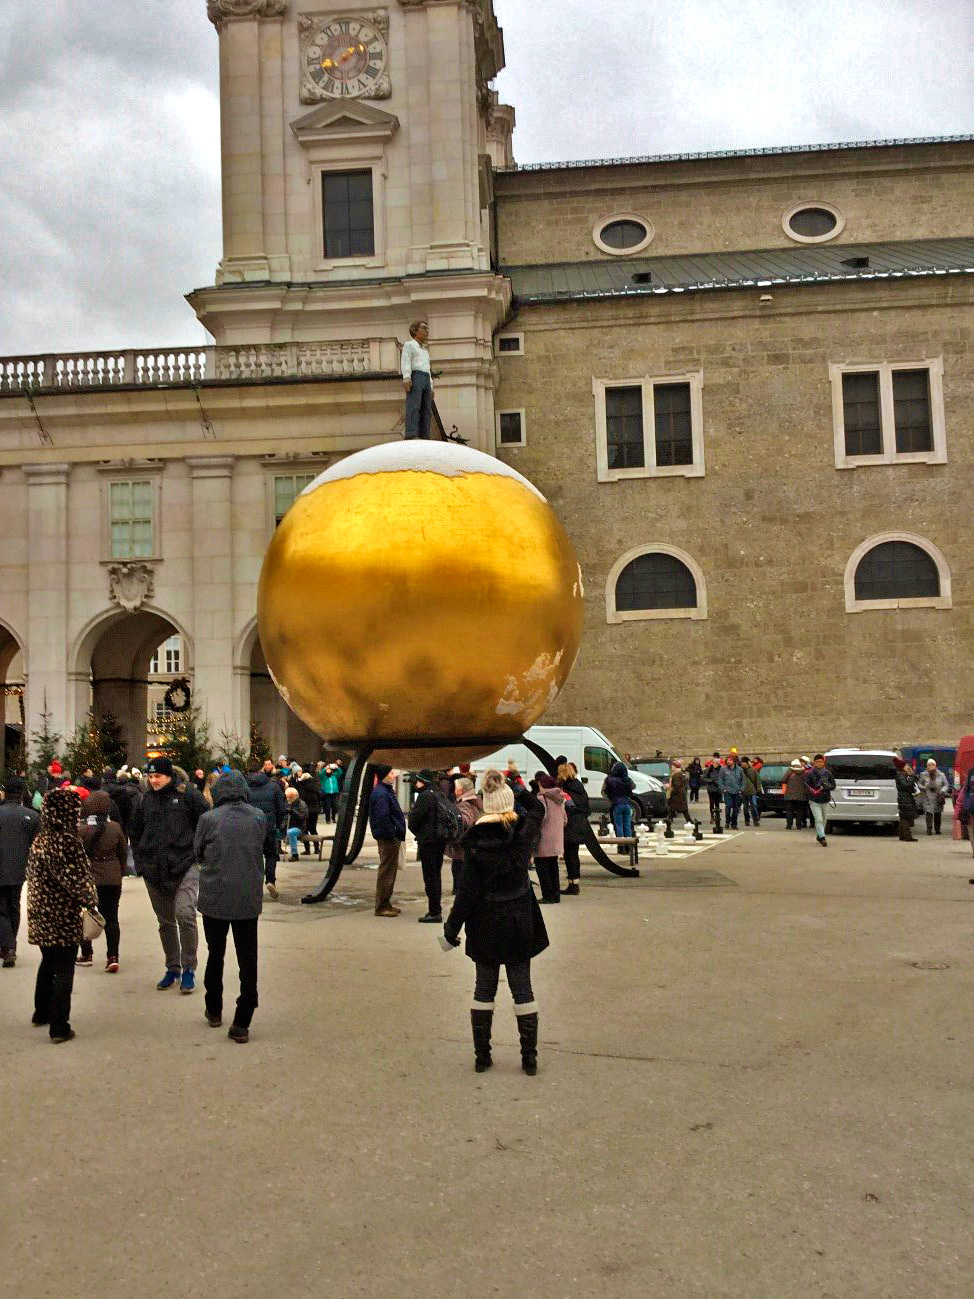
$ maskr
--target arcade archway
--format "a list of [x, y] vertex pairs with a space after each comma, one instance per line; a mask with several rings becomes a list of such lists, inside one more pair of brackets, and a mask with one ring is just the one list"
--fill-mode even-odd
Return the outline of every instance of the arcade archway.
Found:
[[249, 674], [249, 722], [256, 725], [275, 758], [283, 753], [307, 767], [316, 761], [321, 751], [321, 741], [286, 704], [273, 683], [261, 645], [255, 622], [242, 643], [245, 672]]
[[8, 770], [14, 770], [21, 758], [26, 726], [26, 666], [25, 657], [19, 640], [5, 624], [0, 623], [0, 686], [4, 702], [4, 734], [3, 743], [0, 747], [0, 775], [5, 775]]
[[146, 754], [149, 700], [148, 696], [150, 663], [159, 647], [173, 636], [180, 636], [184, 655], [180, 675], [192, 678], [192, 644], [185, 632], [175, 621], [160, 611], [144, 608], [134, 613], [116, 612], [98, 620], [82, 635], [75, 659], [75, 718], [80, 723], [91, 709], [98, 720], [111, 713], [119, 724], [129, 761], [141, 764]]

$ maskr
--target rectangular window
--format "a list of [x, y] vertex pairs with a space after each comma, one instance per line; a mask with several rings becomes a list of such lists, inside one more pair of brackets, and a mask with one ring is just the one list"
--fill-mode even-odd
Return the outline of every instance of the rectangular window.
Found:
[[894, 370], [892, 375], [896, 453], [924, 452], [933, 450], [933, 435], [931, 417], [929, 371], [925, 369]]
[[829, 366], [832, 394], [835, 467], [841, 469], [907, 462], [935, 464], [947, 463], [942, 357], [918, 362], [886, 362], [849, 366], [834, 363]]
[[275, 476], [274, 487], [275, 527], [279, 525], [286, 514], [302, 491], [313, 481], [315, 474], [291, 474]]
[[348, 172], [322, 172], [322, 206], [324, 226], [324, 249], [326, 258], [344, 258], [375, 255], [375, 236], [372, 171], [368, 170]]
[[525, 444], [523, 411], [503, 411], [498, 413], [498, 444], [502, 446], [516, 446]]
[[522, 355], [524, 351], [523, 342], [523, 335], [522, 334], [510, 335], [500, 336], [497, 341], [497, 350], [499, 354], [507, 354]]
[[594, 378], [597, 476], [600, 482], [607, 482], [629, 477], [696, 477], [705, 475], [702, 401], [703, 373], [698, 371], [680, 375], [658, 376], [625, 382]]
[[693, 463], [693, 452], [690, 385], [686, 383], [674, 384], [658, 384], [654, 386], [655, 433], [656, 443], [656, 462], [658, 466], [688, 465]]
[[586, 746], [584, 750], [584, 765], [587, 770], [592, 771], [602, 772], [608, 775], [616, 759], [612, 753], [603, 747], [593, 746]]
[[842, 375], [843, 403], [846, 454], [851, 456], [882, 454], [882, 433], [880, 391], [880, 377], [878, 372], [855, 372]]
[[109, 513], [111, 548], [111, 558], [120, 559], [145, 558], [152, 557], [154, 550], [154, 489], [151, 480], [135, 481], [112, 481], [109, 485]]
[[608, 463], [610, 469], [628, 469], [645, 467], [645, 457], [643, 427], [643, 394], [641, 386], [608, 388], [605, 395]]

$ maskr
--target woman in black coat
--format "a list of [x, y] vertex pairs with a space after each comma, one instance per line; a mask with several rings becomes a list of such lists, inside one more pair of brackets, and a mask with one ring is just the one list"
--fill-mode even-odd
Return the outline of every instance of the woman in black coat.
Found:
[[565, 762], [558, 767], [558, 785], [569, 795], [568, 818], [564, 834], [564, 857], [569, 884], [562, 895], [578, 895], [580, 891], [580, 873], [579, 848], [585, 837], [590, 808], [588, 794], [578, 776], [577, 769], [574, 764]]
[[471, 1019], [478, 1073], [491, 1067], [491, 1031], [500, 966], [504, 964], [517, 1015], [523, 1071], [532, 1076], [537, 1073], [538, 1008], [531, 987], [531, 960], [547, 948], [549, 942], [541, 912], [527, 875], [531, 841], [536, 832], [535, 819], [515, 810], [514, 794], [499, 771], [487, 771], [482, 786], [484, 813], [463, 838], [465, 854], [458, 893], [443, 932], [447, 941], [458, 947], [460, 927], [466, 927], [466, 953], [476, 965], [476, 984]]

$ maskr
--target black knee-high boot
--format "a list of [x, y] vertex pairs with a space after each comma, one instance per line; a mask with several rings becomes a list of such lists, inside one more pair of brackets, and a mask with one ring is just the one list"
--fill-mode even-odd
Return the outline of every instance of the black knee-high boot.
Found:
[[483, 1072], [492, 1066], [491, 1049], [491, 1039], [493, 1012], [493, 1008], [488, 1009], [471, 1009], [471, 1020], [476, 1062], [475, 1067], [477, 1072]]
[[537, 1072], [537, 1048], [539, 1017], [537, 1011], [526, 1014], [518, 1014], [517, 1018], [521, 1050], [522, 1068], [527, 1075], [534, 1076]]

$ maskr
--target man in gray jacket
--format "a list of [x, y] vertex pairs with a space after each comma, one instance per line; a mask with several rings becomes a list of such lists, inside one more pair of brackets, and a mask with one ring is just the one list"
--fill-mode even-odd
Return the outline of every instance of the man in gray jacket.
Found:
[[40, 819], [37, 812], [22, 805], [24, 782], [18, 778], [10, 776], [3, 788], [3, 801], [0, 807], [0, 958], [3, 968], [14, 968], [16, 961], [16, 943], [20, 920], [20, 898], [25, 876], [28, 853], [39, 826]]
[[265, 814], [250, 804], [247, 780], [234, 770], [217, 781], [211, 789], [215, 807], [199, 819], [193, 848], [200, 867], [199, 902], [208, 954], [204, 975], [205, 1013], [209, 1026], [218, 1028], [222, 1023], [224, 961], [228, 932], [232, 929], [240, 980], [240, 993], [228, 1036], [234, 1042], [247, 1043], [252, 1015], [257, 1006], [258, 918], [261, 913], [264, 875]]

